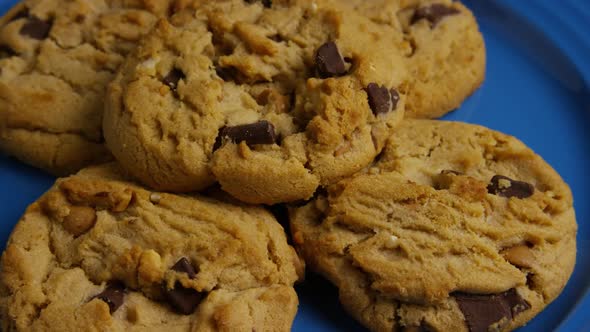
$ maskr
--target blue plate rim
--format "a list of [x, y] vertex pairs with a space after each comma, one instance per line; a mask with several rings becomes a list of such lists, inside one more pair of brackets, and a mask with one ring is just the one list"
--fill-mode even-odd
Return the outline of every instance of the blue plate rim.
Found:
[[[569, 0], [560, 1], [557, 6], [555, 0], [537, 0], [525, 1], [503, 0], [492, 0], [494, 4], [531, 24], [546, 36], [574, 66], [584, 83], [580, 88], [583, 92], [590, 93], [590, 61], [586, 60], [590, 57], [590, 36], [585, 35], [581, 32], [590, 30], [590, 6], [584, 7], [581, 1]], [[582, 290], [583, 294], [557, 328], [556, 332], [583, 331], [590, 331], [590, 322], [584, 323], [585, 315], [590, 314], [590, 282]], [[488, 0], [466, 0], [474, 3]], [[585, 30], [579, 27], [588, 27]]]

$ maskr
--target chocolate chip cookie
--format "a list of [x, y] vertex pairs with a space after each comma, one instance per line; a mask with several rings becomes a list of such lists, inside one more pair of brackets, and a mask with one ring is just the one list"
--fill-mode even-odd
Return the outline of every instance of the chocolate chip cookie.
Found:
[[291, 229], [294, 241], [310, 267], [324, 275], [338, 287], [342, 304], [355, 318], [373, 331], [509, 331], [526, 323], [559, 295], [573, 271], [576, 254], [576, 221], [570, 189], [549, 165], [517, 139], [482, 127], [468, 124], [425, 120], [406, 120], [391, 138], [379, 160], [367, 172], [329, 187], [327, 192], [304, 206], [291, 211]]
[[126, 170], [152, 188], [178, 192], [200, 190], [218, 181], [226, 192], [245, 202], [270, 204], [310, 198], [318, 186], [332, 183], [365, 167], [381, 150], [386, 139], [403, 117], [405, 97], [397, 90], [407, 75], [400, 49], [404, 42], [402, 36], [389, 26], [376, 24], [340, 2], [288, 1], [257, 1], [226, 0], [203, 2], [197, 8], [179, 13], [169, 21], [161, 21], [124, 66], [110, 88], [104, 120], [104, 132], [107, 145]]
[[25, 0], [17, 5], [0, 19], [0, 150], [25, 162], [58, 175], [70, 174], [89, 164], [111, 159], [111, 155], [104, 146], [101, 127], [105, 89], [125, 57], [132, 50], [139, 39], [148, 32], [156, 21], [157, 17], [168, 13], [170, 0], [106, 0], [94, 1], [72, 0]]
[[371, 1], [359, 0], [344, 0], [357, 10], [377, 23], [391, 26], [401, 32], [406, 43], [404, 48], [405, 64], [410, 74], [400, 89], [407, 94], [406, 109], [406, 118], [437, 118], [455, 109], [482, 84], [485, 74], [486, 55], [484, 41], [475, 18], [469, 9], [458, 1], [444, 0], [375, 0]]
[[270, 213], [261, 208], [226, 203], [199, 196], [179, 196], [149, 191], [125, 180], [117, 166], [111, 164], [83, 170], [76, 175], [58, 180], [53, 188], [30, 207], [15, 228], [2, 257], [0, 276], [0, 314], [2, 331], [289, 331], [296, 312], [298, 301], [292, 285], [302, 275], [303, 266], [292, 247], [288, 245], [283, 230]]

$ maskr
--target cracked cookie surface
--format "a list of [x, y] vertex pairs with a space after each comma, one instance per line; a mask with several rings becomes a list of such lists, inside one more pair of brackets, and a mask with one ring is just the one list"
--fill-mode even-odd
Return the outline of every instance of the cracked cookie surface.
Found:
[[303, 273], [303, 266], [292, 247], [288, 245], [283, 229], [269, 213], [261, 208], [226, 203], [198, 196], [179, 196], [148, 191], [124, 179], [117, 165], [111, 164], [82, 170], [76, 175], [58, 180], [53, 188], [30, 207], [14, 229], [2, 258], [0, 277], [0, 314], [3, 331], [142, 331], [151, 330], [186, 331], [288, 331], [295, 316], [298, 300], [292, 285]]
[[218, 181], [223, 189], [242, 201], [271, 204], [309, 198], [318, 186], [332, 183], [365, 167], [381, 150], [386, 139], [403, 117], [404, 96], [396, 90], [407, 75], [397, 45], [404, 43], [401, 35], [386, 25], [378, 25], [339, 2], [273, 1], [270, 7], [259, 1], [226, 0], [202, 3], [195, 8], [175, 15], [170, 22], [162, 21], [123, 67], [121, 73], [110, 87], [104, 122], [105, 141], [115, 156], [128, 171], [144, 183], [159, 190], [180, 191], [200, 190]]
[[576, 221], [570, 189], [549, 165], [517, 139], [476, 125], [428, 120], [406, 120], [390, 139], [378, 161], [364, 173], [329, 187], [327, 192], [304, 206], [291, 211], [291, 230], [294, 241], [310, 268], [321, 273], [338, 287], [342, 304], [355, 318], [374, 331], [423, 330], [432, 331], [509, 331], [526, 323], [559, 295], [573, 271], [576, 254]]
[[108, 83], [127, 54], [132, 50], [139, 39], [151, 29], [157, 17], [168, 13], [170, 0], [100, 0], [94, 1], [72, 0], [25, 0], [14, 7], [0, 21], [0, 150], [27, 163], [57, 175], [72, 174], [86, 165], [112, 159], [104, 145], [102, 134], [102, 120], [104, 97]]
[[371, 18], [374, 22], [391, 26], [402, 33], [405, 42], [404, 53], [405, 65], [409, 70], [408, 80], [401, 86], [406, 95], [406, 118], [438, 118], [455, 109], [482, 84], [485, 76], [486, 56], [483, 36], [480, 32], [476, 20], [471, 11], [458, 1], [444, 0], [378, 0], [374, 1], [354, 0], [345, 0], [361, 13]]

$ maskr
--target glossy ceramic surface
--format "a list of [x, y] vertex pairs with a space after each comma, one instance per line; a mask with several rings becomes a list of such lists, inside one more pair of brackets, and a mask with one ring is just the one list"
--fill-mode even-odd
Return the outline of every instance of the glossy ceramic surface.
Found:
[[[590, 223], [590, 134], [588, 130], [590, 122], [590, 2], [586, 0], [528, 0], [524, 1], [504, 0], [463, 0], [477, 15], [486, 41], [488, 56], [487, 76], [484, 85], [459, 109], [445, 118], [481, 124], [516, 136], [545, 158], [572, 187], [579, 226], [577, 264], [573, 275], [562, 295], [520, 332], [544, 331], [590, 331]], [[52, 185], [53, 178], [9, 158], [0, 157], [0, 239], [0, 243], [5, 244], [12, 228], [28, 204], [34, 200]], [[337, 292], [329, 283], [311, 274], [306, 283], [298, 287], [301, 305], [292, 331], [363, 331], [362, 327], [348, 317], [338, 305]], [[0, 0], [0, 14], [18, 1]]]

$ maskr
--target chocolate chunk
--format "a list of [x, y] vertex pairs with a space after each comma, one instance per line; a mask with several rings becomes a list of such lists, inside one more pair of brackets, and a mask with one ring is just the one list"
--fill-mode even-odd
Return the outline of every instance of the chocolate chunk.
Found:
[[204, 296], [203, 294], [191, 288], [184, 288], [178, 281], [173, 289], [166, 289], [164, 286], [164, 291], [166, 298], [168, 302], [177, 312], [181, 314], [188, 315], [192, 314], [196, 309], [202, 300]]
[[[261, 1], [264, 7], [269, 8], [272, 6], [272, 0], [263, 0]], [[246, 0], [246, 2], [251, 3], [253, 3], [257, 1], [258, 0]]]
[[222, 67], [216, 66], [215, 71], [216, 69], [216, 73], [223, 81], [230, 82], [235, 81], [233, 82], [239, 83], [241, 82], [240, 75], [240, 74], [236, 68], [232, 67]]
[[175, 271], [183, 273], [187, 273], [189, 278], [192, 279], [196, 276], [196, 272], [195, 269], [186, 257], [182, 257], [171, 269]]
[[78, 14], [77, 16], [76, 14], [74, 21], [79, 24], [85, 23], [84, 22], [86, 18], [86, 16], [82, 14]]
[[[167, 289], [164, 284], [164, 292], [167, 299], [171, 306], [178, 312], [182, 314], [188, 315], [193, 313], [203, 298], [203, 294], [193, 289], [183, 287], [180, 282], [177, 281], [173, 289]], [[178, 272], [187, 273], [189, 278], [192, 279], [197, 275], [195, 269], [186, 257], [182, 257], [171, 269]]]
[[16, 56], [17, 54], [13, 49], [5, 45], [0, 45], [0, 58], [2, 58]]
[[511, 289], [503, 293], [487, 295], [481, 295], [462, 293], [454, 293], [453, 295], [455, 298], [471, 332], [488, 332], [490, 327], [495, 324], [506, 324], [518, 314], [526, 310], [530, 309], [530, 305], [517, 293], [515, 289]]
[[283, 42], [285, 40], [281, 35], [277, 33], [277, 34], [272, 35], [268, 37], [270, 39], [278, 43]]
[[385, 86], [380, 86], [375, 83], [370, 83], [366, 89], [368, 96], [369, 104], [374, 114], [377, 115], [383, 113], [387, 113], [391, 111], [396, 109], [399, 99], [399, 95], [395, 89], [388, 90]]
[[455, 294], [455, 298], [471, 332], [488, 332], [490, 326], [501, 321], [506, 319], [511, 320], [512, 314], [508, 305], [501, 296], [493, 295]]
[[321, 78], [325, 78], [344, 75], [347, 72], [344, 58], [340, 53], [337, 46], [334, 42], [331, 41], [326, 43], [319, 47], [317, 51], [315, 59], [316, 69], [318, 74]]
[[224, 139], [228, 139], [235, 143], [238, 143], [244, 141], [249, 145], [260, 144], [274, 144], [277, 140], [274, 127], [270, 122], [264, 120], [251, 124], [242, 125], [231, 127], [224, 127], [220, 129], [216, 142], [214, 146], [214, 150], [218, 149], [222, 144]]
[[101, 293], [95, 296], [94, 298], [98, 298], [108, 304], [111, 314], [113, 313], [123, 304], [125, 295], [125, 287], [122, 283], [116, 282], [107, 286], [107, 288]]
[[437, 25], [444, 17], [452, 15], [459, 14], [460, 11], [452, 7], [446, 5], [440, 4], [432, 4], [432, 5], [420, 8], [416, 10], [411, 20], [411, 25], [422, 19], [426, 19], [431, 22], [433, 27]]
[[41, 40], [46, 39], [49, 35], [52, 25], [52, 23], [50, 22], [43, 21], [36, 17], [32, 16], [28, 20], [22, 27], [20, 31], [21, 35], [30, 37], [34, 39]]
[[535, 190], [534, 186], [526, 182], [513, 180], [505, 176], [497, 175], [492, 178], [490, 183], [487, 187], [488, 193], [508, 198], [512, 197], [516, 197], [521, 199], [529, 197], [533, 195]]
[[185, 78], [184, 74], [181, 70], [174, 68], [163, 78], [162, 82], [167, 85], [174, 91], [176, 91], [178, 84], [180, 80]]
[[517, 293], [516, 289], [513, 288], [503, 294], [504, 298], [511, 310], [512, 318], [523, 312], [531, 308], [530, 304], [525, 300]]

